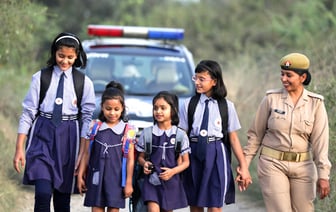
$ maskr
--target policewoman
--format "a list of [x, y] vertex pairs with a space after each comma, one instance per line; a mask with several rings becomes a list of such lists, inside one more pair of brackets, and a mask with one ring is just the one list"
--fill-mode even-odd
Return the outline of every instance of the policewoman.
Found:
[[314, 207], [313, 202], [316, 197], [316, 190], [322, 200], [330, 193], [329, 177], [331, 166], [328, 156], [329, 135], [328, 120], [327, 113], [325, 108], [323, 96], [308, 91], [303, 87], [310, 83], [311, 77], [309, 70], [310, 61], [305, 55], [298, 53], [292, 53], [285, 56], [280, 60], [281, 74], [280, 79], [284, 88], [267, 91], [266, 95], [261, 102], [248, 132], [248, 142], [244, 149], [244, 154], [249, 165], [260, 148], [260, 156], [258, 162], [258, 177], [266, 208], [268, 212], [288, 212], [292, 211], [303, 212], [314, 211]]

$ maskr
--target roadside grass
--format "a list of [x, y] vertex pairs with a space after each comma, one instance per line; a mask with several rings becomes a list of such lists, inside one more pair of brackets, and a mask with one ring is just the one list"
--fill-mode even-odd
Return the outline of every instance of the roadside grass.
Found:
[[24, 95], [27, 90], [27, 82], [30, 82], [30, 76], [25, 77], [25, 74], [15, 74], [14, 71], [6, 69], [0, 69], [0, 82], [1, 86], [0, 93], [0, 149], [1, 152], [0, 157], [0, 211], [16, 211], [16, 207], [23, 203], [24, 198], [22, 198], [22, 174], [18, 174], [13, 168], [13, 158], [15, 150], [16, 135], [18, 118], [21, 111], [21, 102]]
[[6, 123], [9, 123], [8, 119], [7, 119], [0, 114], [0, 125], [1, 129], [0, 136], [0, 141], [1, 139], [0, 146], [1, 151], [0, 158], [0, 189], [1, 187], [0, 194], [0, 211], [13, 211], [13, 207], [17, 206], [17, 201], [20, 197], [18, 193], [19, 184], [18, 186], [19, 179], [19, 175], [14, 172], [12, 159], [13, 159], [14, 148], [13, 141], [15, 141], [15, 137], [11, 135], [12, 128]]

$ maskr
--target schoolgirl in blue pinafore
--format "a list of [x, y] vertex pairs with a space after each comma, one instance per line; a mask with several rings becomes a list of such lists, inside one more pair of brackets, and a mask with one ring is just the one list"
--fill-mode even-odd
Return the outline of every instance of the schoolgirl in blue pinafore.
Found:
[[[203, 60], [195, 67], [195, 74], [192, 79], [195, 83], [196, 93], [201, 96], [192, 115], [191, 129], [189, 129], [188, 116], [188, 109], [191, 98], [186, 99], [185, 103], [180, 112], [180, 127], [189, 132], [191, 152], [190, 159], [190, 165], [185, 171], [183, 177], [184, 185], [191, 211], [197, 211], [204, 210], [204, 207], [217, 210], [222, 208], [224, 203], [230, 204], [235, 202], [235, 191], [233, 175], [231, 164], [231, 148], [239, 164], [237, 168], [238, 171], [236, 179], [239, 185], [239, 190], [245, 190], [251, 181], [251, 179], [241, 145], [236, 131], [241, 128], [237, 114], [233, 103], [226, 98], [227, 92], [222, 75], [222, 71], [219, 64], [215, 61], [211, 60]], [[227, 135], [229, 139], [230, 145], [224, 145], [222, 139], [224, 136], [222, 130], [222, 120], [219, 108], [219, 104], [217, 100], [224, 99], [226, 99], [228, 111]], [[206, 102], [208, 102], [209, 114], [207, 122], [207, 127], [200, 130], [203, 121]], [[205, 148], [205, 158], [199, 157], [198, 148]], [[198, 145], [201, 140], [205, 136], [207, 140], [205, 146]]]
[[[190, 141], [190, 145], [192, 153], [189, 158], [191, 162], [189, 168], [184, 173], [184, 181], [187, 194], [190, 201], [189, 205], [196, 205], [206, 207], [222, 207], [223, 203], [229, 204], [234, 202], [235, 196], [233, 175], [231, 167], [231, 157], [229, 149], [224, 145], [223, 146], [222, 138], [220, 113], [218, 107], [218, 102], [212, 98], [209, 103], [209, 112], [210, 110], [208, 131], [210, 137], [216, 138], [216, 141], [212, 141], [207, 144], [206, 159], [204, 164], [200, 163], [193, 152], [196, 152], [197, 146], [197, 142]], [[202, 119], [205, 102], [207, 98], [203, 93], [200, 97], [200, 101], [196, 107], [194, 120], [190, 137], [197, 137], [199, 134], [199, 127], [196, 123], [201, 123]], [[233, 103], [229, 100], [227, 100], [228, 108], [228, 132], [236, 131], [241, 128], [239, 120]], [[181, 127], [188, 126], [186, 122], [181, 119], [180, 124]], [[185, 117], [186, 108], [181, 111], [181, 117]], [[186, 100], [186, 106], [189, 104], [190, 98]], [[234, 188], [229, 191], [228, 188]], [[212, 169], [212, 172], [207, 171]]]
[[[133, 143], [135, 136], [135, 128], [124, 122], [126, 113], [126, 109], [124, 95], [124, 88], [119, 82], [111, 81], [106, 86], [101, 98], [101, 110], [98, 117], [100, 121], [91, 123], [93, 126], [85, 142], [86, 150], [79, 166], [77, 181], [77, 186], [80, 194], [86, 193], [84, 203], [85, 206], [92, 207], [92, 211], [114, 211], [120, 208], [125, 208], [125, 200], [130, 197], [133, 191], [132, 180], [134, 165], [134, 150]], [[101, 124], [96, 133], [96, 123]]]
[[[80, 41], [77, 36], [65, 32], [59, 34], [54, 40], [51, 46], [51, 55], [47, 63], [48, 67], [46, 70], [50, 71], [51, 77], [49, 86], [42, 101], [40, 103], [41, 91], [41, 75], [42, 71], [38, 71], [33, 75], [29, 90], [23, 102], [23, 111], [19, 123], [16, 150], [14, 158], [14, 168], [20, 173], [20, 166], [25, 160], [25, 167], [23, 179], [23, 184], [35, 186], [35, 198], [34, 211], [50, 211], [50, 203], [52, 197], [55, 211], [70, 211], [70, 196], [75, 186], [76, 163], [78, 165], [85, 146], [79, 141], [85, 137], [89, 129], [89, 125], [92, 119], [92, 115], [95, 108], [95, 99], [93, 83], [87, 76], [84, 76], [84, 84], [79, 108], [77, 105], [77, 95], [74, 86], [74, 68], [77, 67], [85, 68], [87, 59]], [[54, 104], [61, 106], [61, 123], [56, 123], [52, 121], [53, 115]], [[63, 95], [57, 97], [58, 83], [62, 75], [64, 80]], [[24, 155], [23, 147], [26, 137], [26, 154]]]
[[125, 208], [125, 200], [122, 187], [121, 186], [122, 154], [123, 137], [126, 124], [121, 120], [117, 125], [111, 128], [104, 122], [103, 122], [96, 135], [91, 147], [87, 178], [86, 182], [87, 190], [85, 197], [84, 205], [91, 207], [102, 207]]
[[[84, 88], [84, 92], [91, 93], [91, 102], [86, 103], [85, 109], [91, 110], [91, 113], [85, 113], [82, 117], [85, 124], [83, 135], [80, 131], [80, 124], [78, 121], [77, 109], [72, 76], [72, 69], [65, 71], [61, 71], [58, 66], [54, 66], [51, 84], [45, 98], [40, 107], [40, 113], [36, 118], [32, 125], [28, 139], [26, 143], [26, 166], [24, 174], [23, 183], [28, 185], [35, 184], [36, 180], [44, 179], [52, 182], [54, 188], [63, 193], [71, 193], [75, 187], [74, 175], [76, 162], [79, 150], [80, 138], [87, 133], [89, 124], [91, 120], [92, 113], [95, 107], [94, 102], [94, 98], [93, 87]], [[56, 94], [52, 89], [57, 87], [58, 77], [64, 72], [65, 74], [64, 88], [69, 92], [65, 92], [63, 98], [63, 112], [70, 115], [62, 115], [69, 120], [63, 120], [59, 126], [55, 127], [48, 115], [52, 112], [53, 98], [48, 98]], [[33, 82], [39, 82], [41, 71], [33, 76]], [[32, 94], [27, 96], [24, 103], [28, 104], [28, 98], [32, 98]], [[85, 81], [88, 85], [92, 85], [89, 81]]]
[[[142, 197], [145, 202], [150, 201], [157, 202], [160, 206], [162, 208], [166, 210], [172, 210], [187, 207], [187, 201], [181, 178], [181, 175], [178, 174], [173, 176], [170, 180], [166, 181], [160, 180], [161, 185], [154, 185], [149, 182], [150, 175], [145, 175], [142, 192]], [[177, 163], [175, 153], [175, 140], [177, 128], [176, 126], [172, 126], [169, 130], [163, 130], [159, 129], [157, 125], [153, 125], [152, 142], [152, 152], [150, 156], [150, 160], [154, 166], [154, 168], [158, 175], [162, 172], [160, 167], [167, 167], [171, 168], [177, 166]], [[185, 133], [185, 136], [181, 144], [181, 154], [190, 154], [189, 142], [188, 138]], [[142, 134], [139, 139], [136, 145], [137, 152], [145, 152], [145, 146], [144, 135]]]

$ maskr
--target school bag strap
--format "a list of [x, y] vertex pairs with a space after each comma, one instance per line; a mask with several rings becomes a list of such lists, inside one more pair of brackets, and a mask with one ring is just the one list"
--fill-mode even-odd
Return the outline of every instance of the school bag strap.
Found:
[[223, 143], [226, 145], [230, 146], [230, 143], [228, 137], [228, 109], [227, 102], [225, 98], [222, 98], [217, 100], [222, 121], [222, 125]]
[[90, 145], [89, 149], [91, 152], [92, 145], [94, 141], [96, 135], [102, 123], [101, 121], [97, 119], [98, 120], [94, 120], [94, 123], [91, 130], [90, 137]]
[[192, 96], [188, 105], [188, 109], [187, 113], [188, 117], [188, 130], [187, 134], [189, 138], [190, 137], [190, 133], [192, 128], [193, 119], [197, 104], [200, 98], [200, 94], [197, 93], [196, 95]]
[[126, 186], [127, 170], [127, 162], [130, 148], [132, 148], [131, 145], [132, 144], [135, 142], [135, 137], [136, 135], [135, 128], [127, 123], [126, 123], [124, 131], [124, 133], [122, 141], [123, 142], [122, 147], [122, 155], [123, 153], [122, 162], [122, 175], [121, 186], [124, 188]]
[[150, 160], [150, 156], [152, 152], [152, 133], [153, 127], [151, 126], [152, 127], [148, 127], [143, 129], [145, 145], [144, 144], [145, 154], [145, 160]]
[[[227, 131], [228, 125], [228, 109], [227, 102], [225, 98], [220, 98], [222, 99], [217, 99], [219, 110], [221, 116], [222, 122], [222, 130], [223, 138], [222, 140], [224, 144], [228, 147], [230, 147], [230, 144], [228, 136], [228, 129]], [[188, 108], [188, 130], [187, 134], [190, 138], [190, 134], [192, 127], [193, 119], [195, 111], [197, 104], [198, 103], [200, 98], [200, 94], [195, 94], [197, 95], [192, 96], [189, 103]]]
[[[152, 152], [152, 134], [153, 128], [152, 126], [143, 129], [145, 145], [144, 144], [145, 154], [145, 160], [150, 160], [150, 156]], [[177, 128], [175, 142], [175, 158], [176, 160], [179, 156], [181, 152], [182, 146], [182, 144], [181, 144], [184, 138], [184, 133], [185, 133], [182, 129], [178, 128]]]
[[72, 70], [74, 86], [77, 100], [77, 106], [79, 113], [80, 116], [81, 114], [81, 103], [83, 95], [84, 86], [85, 78], [85, 74], [81, 72], [75, 68], [72, 69]]
[[47, 89], [48, 90], [51, 80], [53, 68], [52, 66], [49, 66], [41, 69], [40, 84], [40, 89], [39, 106], [40, 106], [44, 99], [46, 94]]
[[126, 123], [122, 140], [123, 142], [122, 147], [123, 157], [127, 158], [128, 156], [129, 146], [130, 144], [134, 144], [136, 141], [136, 132], [134, 126], [130, 125], [131, 124]]
[[182, 142], [184, 138], [185, 131], [180, 128], [177, 128], [176, 135], [175, 150], [175, 160], [176, 158], [176, 161], [179, 156], [182, 150]]
[[[81, 72], [75, 68], [73, 68], [72, 72], [73, 76], [74, 86], [77, 99], [77, 105], [79, 113], [80, 115], [81, 111], [81, 102], [83, 94], [84, 85], [85, 77], [84, 73]], [[49, 66], [41, 69], [40, 86], [39, 104], [39, 108], [42, 103], [45, 97], [47, 91], [50, 85], [51, 80], [52, 76], [53, 66]]]

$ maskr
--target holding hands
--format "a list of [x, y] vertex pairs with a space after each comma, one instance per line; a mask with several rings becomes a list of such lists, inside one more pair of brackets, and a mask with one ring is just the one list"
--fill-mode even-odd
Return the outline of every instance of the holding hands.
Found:
[[248, 188], [251, 183], [252, 185], [252, 179], [249, 172], [247, 168], [243, 168], [239, 166], [238, 166], [236, 170], [237, 171], [237, 175], [235, 179], [235, 181], [238, 185], [238, 187], [240, 191], [244, 191]]

